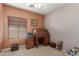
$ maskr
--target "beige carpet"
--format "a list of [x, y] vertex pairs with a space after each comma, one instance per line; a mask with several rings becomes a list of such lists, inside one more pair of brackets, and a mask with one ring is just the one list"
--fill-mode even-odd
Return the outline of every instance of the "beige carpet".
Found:
[[57, 49], [52, 48], [49, 46], [40, 46], [37, 48], [35, 47], [31, 49], [26, 49], [25, 46], [21, 46], [18, 51], [15, 51], [11, 52], [10, 49], [5, 49], [1, 52], [3, 53], [0, 53], [1, 56], [64, 56], [64, 53], [62, 51], [58, 51]]

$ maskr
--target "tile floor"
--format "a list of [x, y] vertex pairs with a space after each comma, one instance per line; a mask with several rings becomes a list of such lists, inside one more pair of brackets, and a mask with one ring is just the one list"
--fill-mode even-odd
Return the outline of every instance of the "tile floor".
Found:
[[65, 56], [65, 55], [62, 51], [58, 51], [58, 50], [53, 48], [49, 46], [41, 46], [43, 45], [39, 46], [38, 48], [35, 47], [31, 49], [26, 49], [25, 46], [18, 47], [20, 48], [18, 49], [20, 50], [11, 52], [10, 49], [5, 49], [1, 52], [3, 53], [0, 53], [0, 56]]

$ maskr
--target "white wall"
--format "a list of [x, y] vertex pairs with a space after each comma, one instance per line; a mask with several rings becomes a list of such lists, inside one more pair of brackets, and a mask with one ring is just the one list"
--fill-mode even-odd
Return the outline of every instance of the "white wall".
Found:
[[45, 16], [45, 25], [46, 27], [49, 31], [51, 35], [51, 41], [55, 41], [56, 42], [58, 40], [62, 40], [64, 43], [64, 48], [66, 49], [74, 47], [74, 46], [79, 47], [79, 4], [67, 4], [65, 5], [64, 5], [60, 8], [59, 8], [56, 10], [50, 13]]

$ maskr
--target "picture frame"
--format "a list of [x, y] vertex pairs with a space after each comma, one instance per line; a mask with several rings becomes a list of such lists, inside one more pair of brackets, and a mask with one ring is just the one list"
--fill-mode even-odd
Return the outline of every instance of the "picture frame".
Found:
[[36, 19], [31, 19], [31, 26], [38, 26], [38, 20]]

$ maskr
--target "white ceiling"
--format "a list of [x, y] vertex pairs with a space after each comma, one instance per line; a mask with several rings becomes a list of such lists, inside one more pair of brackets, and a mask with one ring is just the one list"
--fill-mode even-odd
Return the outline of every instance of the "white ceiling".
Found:
[[37, 13], [44, 15], [45, 15], [50, 12], [56, 10], [54, 9], [58, 8], [64, 4], [65, 3], [40, 3], [42, 4], [41, 8], [31, 8], [29, 7], [29, 3], [6, 3], [6, 5], [7, 5], [19, 8], [26, 10], [27, 10]]

